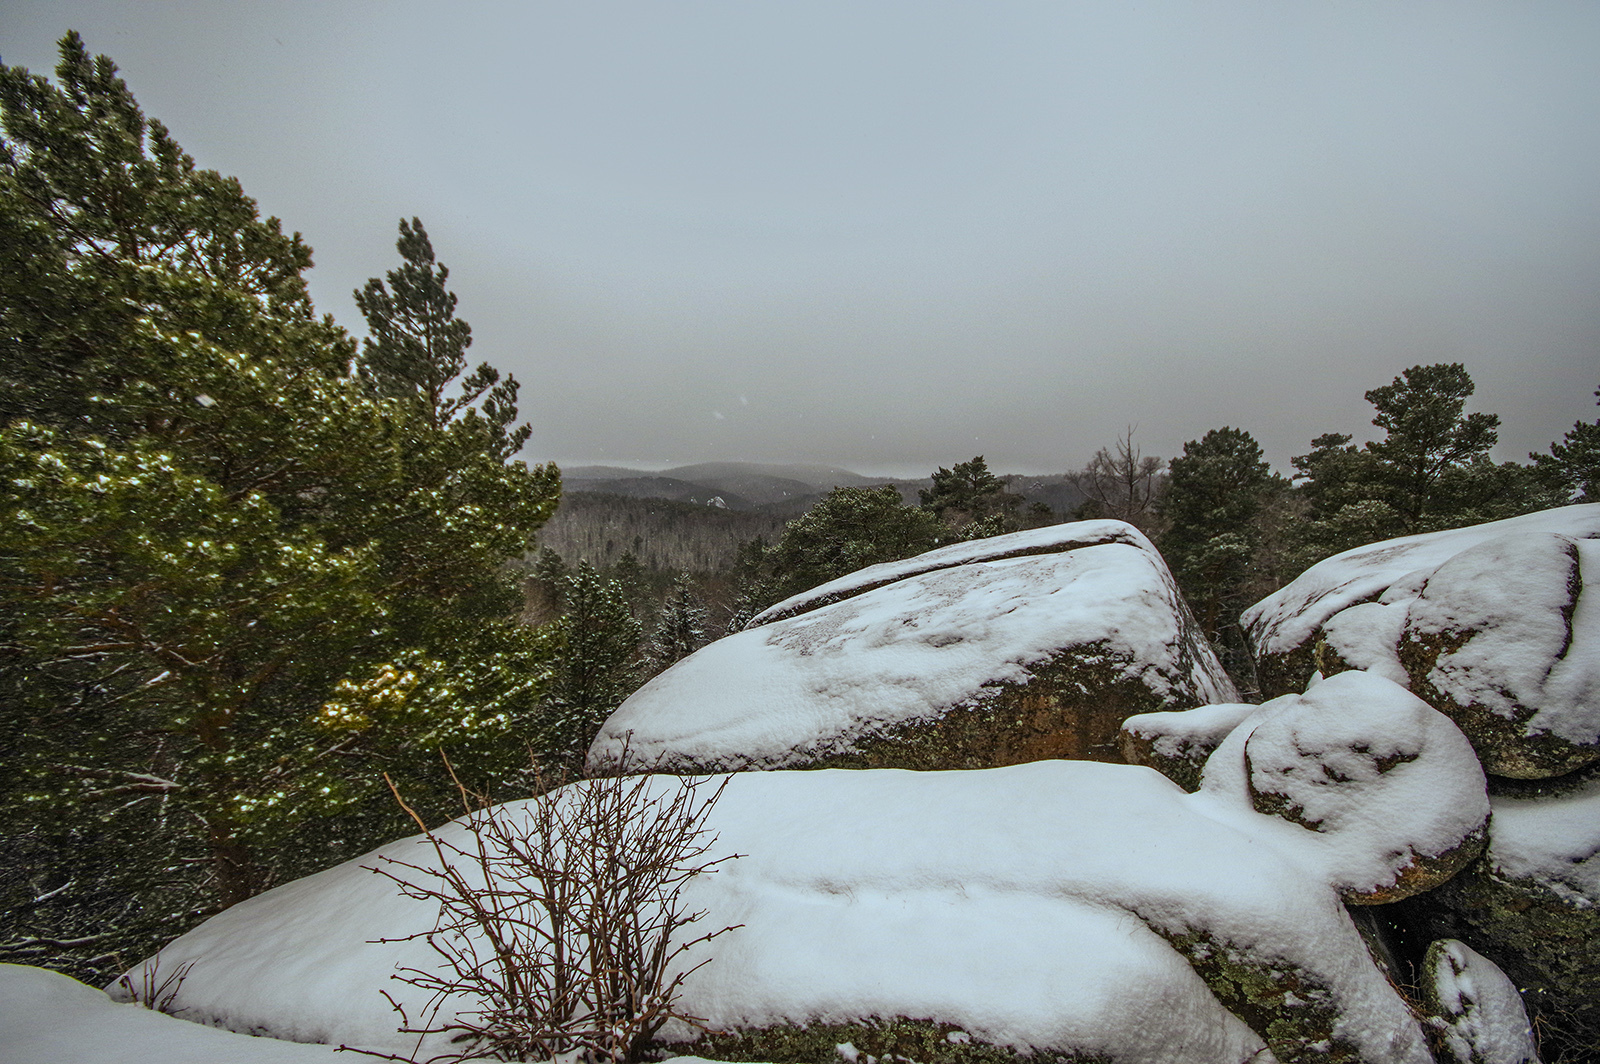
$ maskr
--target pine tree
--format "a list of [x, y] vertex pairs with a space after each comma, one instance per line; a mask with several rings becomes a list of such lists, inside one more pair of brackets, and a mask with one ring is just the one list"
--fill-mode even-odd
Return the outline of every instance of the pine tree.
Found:
[[[82, 938], [104, 966], [117, 949], [138, 956], [201, 915], [386, 838], [400, 827], [380, 784], [383, 770], [401, 777], [433, 814], [449, 808], [444, 788], [428, 786], [441, 744], [485, 775], [524, 761], [551, 655], [547, 637], [512, 624], [518, 585], [507, 567], [556, 505], [559, 473], [506, 462], [496, 417], [462, 410], [438, 424], [408, 398], [379, 395], [347, 373], [356, 347], [336, 324], [316, 317], [302, 280], [311, 250], [258, 213], [235, 181], [197, 168], [156, 122], [146, 119], [108, 58], [91, 59], [74, 33], [63, 39], [56, 86], [19, 68], [0, 68], [0, 227], [0, 410], [0, 743], [11, 757], [0, 787], [0, 847], [48, 863], [13, 873], [70, 885], [49, 905], [5, 914], [10, 945]], [[62, 925], [97, 912], [95, 927]]]
[[1436, 514], [1448, 520], [1447, 477], [1469, 466], [1488, 462], [1488, 451], [1498, 441], [1498, 415], [1477, 412], [1464, 413], [1464, 405], [1476, 388], [1462, 363], [1410, 367], [1388, 385], [1368, 391], [1364, 396], [1378, 411], [1372, 423], [1386, 432], [1383, 439], [1368, 444], [1364, 451], [1375, 460], [1376, 480], [1383, 490], [1383, 499], [1396, 511], [1403, 534], [1429, 529]]
[[801, 516], [788, 523], [778, 543], [758, 557], [763, 579], [761, 590], [767, 605], [870, 565], [908, 557], [930, 550], [939, 543], [945, 530], [932, 510], [905, 506], [897, 489], [888, 485], [878, 488], [837, 487]]
[[562, 595], [565, 613], [555, 627], [559, 644], [554, 681], [550, 689], [550, 730], [542, 745], [556, 766], [573, 772], [581, 768], [583, 757], [599, 726], [637, 686], [635, 663], [642, 634], [623, 589], [616, 581], [603, 577], [585, 560], [569, 572]]
[[[353, 294], [371, 334], [363, 345], [357, 371], [381, 395], [416, 400], [430, 426], [439, 429], [483, 399], [482, 413], [495, 439], [499, 459], [516, 454], [526, 442], [532, 429], [526, 424], [513, 428], [519, 383], [509, 374], [502, 383], [499, 371], [485, 362], [463, 379], [472, 338], [470, 324], [456, 317], [457, 296], [447, 288], [449, 269], [436, 260], [432, 243], [419, 218], [400, 220], [396, 247], [404, 262], [386, 274], [387, 282], [374, 277]], [[449, 398], [448, 391], [459, 382], [459, 394]]]
[[648, 672], [653, 676], [709, 643], [708, 611], [697, 595], [690, 575], [685, 572], [677, 577], [661, 609], [659, 618], [646, 649], [645, 659]]
[[979, 455], [967, 462], [958, 463], [951, 469], [940, 467], [933, 473], [931, 488], [918, 490], [921, 507], [931, 512], [949, 526], [964, 530], [956, 537], [963, 539], [980, 538], [1015, 529], [1017, 523], [1012, 515], [1023, 498], [1007, 491], [1006, 483], [990, 471], [983, 456]]
[[[1550, 454], [1530, 454], [1535, 466], [1553, 487], [1561, 502], [1600, 502], [1600, 420], [1590, 423], [1576, 422], [1561, 443], [1550, 444]], [[1594, 394], [1600, 400], [1600, 389]]]
[[1473, 381], [1461, 363], [1410, 367], [1389, 384], [1365, 393], [1377, 412], [1372, 422], [1386, 435], [1357, 449], [1347, 434], [1328, 434], [1314, 438], [1312, 452], [1292, 459], [1308, 506], [1307, 520], [1299, 531], [1303, 566], [1332, 554], [1381, 539], [1490, 521], [1555, 505], [1557, 500], [1534, 468], [1510, 462], [1495, 464], [1487, 454], [1498, 438], [1496, 414], [1465, 413], [1465, 403], [1474, 391]]
[[1249, 651], [1236, 621], [1241, 610], [1265, 592], [1260, 585], [1257, 560], [1262, 546], [1262, 531], [1258, 522], [1267, 499], [1286, 485], [1270, 471], [1257, 441], [1246, 431], [1226, 427], [1209, 431], [1200, 440], [1186, 442], [1182, 456], [1172, 460], [1160, 504], [1164, 530], [1159, 541], [1160, 549], [1208, 638], [1218, 649], [1233, 675], [1241, 678], [1248, 672]]

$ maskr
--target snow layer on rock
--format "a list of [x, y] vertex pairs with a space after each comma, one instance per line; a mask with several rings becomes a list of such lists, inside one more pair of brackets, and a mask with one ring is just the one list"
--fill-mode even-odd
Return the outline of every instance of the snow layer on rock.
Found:
[[914, 557], [870, 566], [797, 594], [766, 609], [747, 624], [747, 629], [782, 619], [909, 577], [977, 562], [1051, 553], [1061, 553], [1089, 545], [1119, 543], [1155, 552], [1149, 540], [1132, 525], [1117, 520], [1096, 520], [1062, 524], [955, 544], [924, 553]]
[[1468, 740], [1450, 720], [1395, 683], [1372, 674], [1352, 670], [1324, 679], [1303, 695], [1287, 695], [1268, 702], [1236, 728], [1208, 760], [1198, 798], [1220, 800], [1214, 815], [1237, 822], [1239, 810], [1279, 806], [1289, 815], [1246, 819], [1273, 847], [1343, 893], [1362, 894], [1394, 883], [1415, 860], [1453, 851], [1488, 819], [1490, 808], [1484, 774]]
[[1579, 591], [1586, 584], [1600, 583], [1600, 542], [1550, 533], [1526, 533], [1478, 542], [1437, 567], [1408, 609], [1406, 639], [1468, 637], [1439, 653], [1426, 682], [1460, 706], [1477, 704], [1503, 717], [1514, 718], [1527, 707], [1534, 710], [1524, 724], [1528, 734], [1548, 732], [1575, 743], [1594, 743], [1600, 736], [1600, 605]]
[[1432, 995], [1442, 1013], [1441, 1045], [1458, 1064], [1538, 1064], [1537, 1050], [1524, 1005], [1514, 984], [1499, 967], [1458, 940], [1448, 939], [1433, 943], [1426, 956], [1431, 969], [1424, 975], [1432, 982]]
[[1573, 792], [1562, 796], [1529, 798], [1493, 797], [1488, 859], [1495, 872], [1511, 877], [1534, 880], [1550, 888], [1567, 901], [1585, 907], [1600, 905], [1600, 777]]
[[1186, 710], [1139, 714], [1128, 718], [1123, 724], [1123, 730], [1152, 739], [1152, 749], [1157, 755], [1167, 758], [1183, 757], [1195, 750], [1213, 750], [1244, 720], [1259, 710], [1259, 706], [1247, 703], [1219, 703]]
[[1353, 605], [1374, 599], [1407, 575], [1435, 568], [1467, 548], [1495, 537], [1555, 533], [1586, 539], [1600, 537], [1600, 503], [1557, 508], [1476, 526], [1398, 538], [1356, 548], [1316, 563], [1285, 587], [1245, 610], [1242, 620], [1259, 654], [1283, 653], [1307, 642], [1330, 617]]
[[116, 1003], [100, 991], [59, 974], [39, 968], [0, 964], [0, 1060], [8, 1064], [283, 1064], [345, 1064], [356, 1057], [327, 1045], [306, 1045], [230, 1032], [193, 1023], [134, 1005]]
[[1406, 604], [1380, 601], [1358, 604], [1336, 614], [1322, 626], [1322, 638], [1352, 668], [1377, 674], [1398, 684], [1409, 687], [1411, 678], [1398, 658], [1397, 649], [1407, 618]]
[[[1066, 551], [976, 561], [977, 543], [932, 552], [966, 562], [901, 577], [861, 594], [720, 639], [678, 663], [634, 693], [602, 727], [589, 754], [591, 767], [615, 763], [627, 741], [630, 761], [647, 767], [686, 755], [695, 765], [785, 767], [850, 749], [854, 741], [901, 723], [936, 719], [956, 707], [976, 705], [997, 694], [999, 684], [1024, 684], [1030, 670], [1069, 648], [1081, 648], [1084, 659], [1103, 662], [1163, 698], [1175, 692], [1202, 702], [1232, 702], [1238, 695], [1208, 648], [1184, 628], [1185, 608], [1160, 556], [1141, 542], [1105, 542]], [[1062, 533], [1042, 528], [1056, 539], [1025, 533], [983, 541], [993, 551], [1022, 536], [1021, 546], [1058, 542]], [[1119, 522], [1090, 522], [1106, 532], [1138, 536]]]
[[[709, 913], [698, 929], [744, 924], [687, 954], [684, 963], [715, 957], [686, 984], [682, 1005], [717, 1027], [906, 1016], [955, 1023], [981, 1041], [1016, 1046], [1070, 1048], [1127, 1061], [1242, 1062], [1262, 1048], [1260, 1040], [1222, 1007], [1161, 936], [1191, 932], [1308, 973], [1309, 984], [1326, 988], [1338, 1012], [1336, 1036], [1359, 1047], [1363, 1061], [1427, 1063], [1427, 1050], [1405, 1005], [1375, 968], [1320, 864], [1280, 841], [1280, 828], [1313, 835], [1220, 794], [1188, 795], [1150, 769], [1085, 762], [1046, 761], [992, 770], [937, 772], [827, 770], [738, 774], [707, 823], [720, 836], [715, 851], [746, 855], [691, 883], [684, 901]], [[392, 883], [363, 869], [383, 854], [417, 859], [425, 851], [412, 839], [241, 903], [176, 941], [162, 954], [162, 964], [194, 963], [179, 1002], [207, 1020], [301, 1038], [395, 1044], [394, 1021], [379, 991], [407, 992], [388, 978], [395, 966], [425, 959], [417, 944], [371, 945], [368, 940], [426, 930], [434, 916], [427, 905], [400, 896]], [[496, 815], [523, 816], [524, 803], [513, 803]], [[652, 786], [676, 786], [674, 777], [655, 777]]]

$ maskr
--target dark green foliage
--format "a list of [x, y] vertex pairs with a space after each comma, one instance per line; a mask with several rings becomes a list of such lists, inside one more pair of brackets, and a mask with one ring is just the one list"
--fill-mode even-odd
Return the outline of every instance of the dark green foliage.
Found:
[[1268, 498], [1288, 486], [1270, 470], [1255, 439], [1246, 431], [1226, 427], [1209, 431], [1201, 440], [1186, 442], [1183, 455], [1172, 460], [1160, 505], [1163, 531], [1158, 545], [1204, 631], [1236, 679], [1248, 674], [1249, 650], [1237, 621], [1240, 612], [1263, 593], [1260, 560], [1264, 538], [1260, 519]]
[[349, 355], [348, 342], [333, 325], [315, 320], [302, 276], [312, 257], [298, 236], [285, 236], [276, 218], [263, 220], [235, 180], [195, 167], [159, 122], [146, 119], [107, 58], [90, 58], [79, 36], [63, 38], [56, 85], [19, 67], [0, 67], [0, 106], [4, 112], [4, 142], [0, 149], [0, 257], [6, 278], [0, 301], [0, 415], [64, 425], [92, 415], [98, 431], [139, 432], [137, 411], [91, 405], [93, 397], [140, 380], [155, 384], [152, 338], [182, 335], [237, 351], [269, 347], [312, 369], [341, 369]]
[[[397, 247], [404, 263], [387, 274], [387, 282], [374, 277], [353, 296], [367, 323], [370, 336], [363, 344], [357, 373], [381, 395], [415, 401], [430, 427], [440, 428], [459, 415], [470, 421], [481, 416], [486, 425], [474, 426], [494, 440], [495, 457], [505, 459], [519, 452], [532, 431], [526, 424], [513, 428], [519, 383], [509, 375], [502, 383], [498, 370], [484, 362], [462, 381], [467, 364], [465, 353], [472, 341], [470, 324], [454, 316], [458, 297], [445, 287], [450, 271], [436, 260], [433, 246], [419, 218], [400, 220]], [[447, 392], [459, 381], [460, 394], [449, 398]], [[481, 414], [471, 406], [482, 399]]]
[[547, 766], [574, 774], [580, 769], [587, 748], [601, 724], [637, 686], [636, 663], [642, 632], [623, 587], [616, 581], [603, 576], [586, 562], [580, 562], [565, 578], [561, 595], [565, 615], [553, 626], [558, 645], [554, 679], [550, 686], [547, 738], [540, 744]]
[[[1600, 420], [1588, 423], [1576, 422], [1560, 443], [1551, 443], [1549, 455], [1535, 454], [1530, 455], [1537, 468], [1564, 501], [1591, 503], [1600, 501]], [[1595, 394], [1600, 399], [1600, 389]]]
[[751, 576], [747, 585], [752, 602], [760, 600], [751, 613], [783, 599], [862, 568], [923, 553], [939, 543], [945, 527], [932, 510], [905, 506], [897, 489], [887, 485], [879, 488], [836, 488], [804, 514], [787, 524], [777, 544], [769, 549], [755, 543], [748, 547], [742, 560]]
[[113, 949], [128, 962], [199, 916], [403, 831], [380, 777], [391, 772], [430, 815], [444, 815], [452, 799], [438, 783], [437, 750], [446, 746], [477, 780], [525, 763], [551, 654], [546, 637], [512, 623], [519, 583], [509, 567], [556, 505], [557, 470], [506, 462], [515, 410], [432, 405], [349, 375], [354, 344], [333, 322], [316, 319], [302, 279], [311, 251], [257, 212], [235, 181], [196, 168], [157, 123], [146, 120], [108, 59], [90, 59], [76, 35], [66, 37], [56, 86], [17, 68], [0, 68], [0, 223], [15, 240], [0, 255], [0, 522], [0, 726], [10, 768], [0, 787], [6, 846], [23, 856], [8, 886], [2, 940], [36, 960], [40, 942], [89, 938], [73, 961], [58, 950], [48, 960], [106, 974]]
[[646, 664], [648, 672], [653, 675], [686, 657], [711, 640], [708, 611], [699, 598], [690, 575], [683, 572], [674, 582], [666, 600], [662, 605], [656, 625], [646, 650]]
[[1372, 423], [1385, 431], [1385, 438], [1368, 444], [1365, 452], [1375, 460], [1376, 480], [1406, 533], [1422, 531], [1430, 518], [1448, 511], [1450, 501], [1443, 482], [1452, 474], [1474, 464], [1486, 462], [1489, 450], [1498, 440], [1499, 416], [1480, 412], [1464, 413], [1465, 403], [1476, 388], [1462, 363], [1413, 366], [1388, 385], [1370, 390], [1364, 395], [1377, 411]]
[[1499, 436], [1497, 415], [1465, 412], [1465, 403], [1474, 391], [1473, 382], [1461, 363], [1411, 367], [1387, 385], [1365, 393], [1377, 412], [1372, 423], [1386, 432], [1384, 438], [1356, 448], [1347, 434], [1325, 434], [1312, 441], [1313, 451], [1292, 459], [1308, 505], [1307, 519], [1299, 534], [1301, 568], [1334, 553], [1382, 539], [1485, 522], [1544, 508], [1561, 501], [1535, 469], [1511, 463], [1495, 464], [1487, 455]]
[[1014, 530], [1017, 526], [1013, 514], [1023, 499], [1008, 492], [1004, 481], [990, 472], [982, 455], [967, 462], [957, 463], [952, 469], [938, 468], [932, 476], [932, 488], [918, 490], [921, 508], [931, 512], [950, 527], [964, 529], [959, 538], [974, 539]]

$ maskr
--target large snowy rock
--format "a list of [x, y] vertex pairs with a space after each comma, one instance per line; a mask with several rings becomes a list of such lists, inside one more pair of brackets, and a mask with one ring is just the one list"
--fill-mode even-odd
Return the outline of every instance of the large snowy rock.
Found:
[[[1322, 833], [1252, 809], [1244, 780], [1242, 740], [1199, 794], [1187, 794], [1148, 768], [1051, 760], [993, 770], [953, 772], [833, 771], [744, 773], [734, 776], [708, 820], [719, 852], [745, 855], [690, 883], [685, 902], [708, 913], [696, 930], [742, 924], [682, 957], [684, 967], [711, 957], [685, 984], [681, 1005], [724, 1034], [706, 1040], [681, 1023], [664, 1030], [665, 1040], [715, 1058], [830, 1060], [838, 1043], [873, 1053], [886, 1037], [917, 1045], [926, 1064], [1004, 1060], [1013, 1053], [1055, 1059], [1196, 1064], [1271, 1060], [1430, 1064], [1422, 1030], [1405, 1002], [1374, 965], [1339, 896], [1353, 866], [1368, 880], [1391, 874], [1390, 845], [1382, 806]], [[433, 963], [423, 942], [378, 943], [431, 928], [435, 910], [367, 869], [384, 857], [430, 862], [434, 851], [413, 838], [246, 901], [175, 941], [159, 958], [169, 968], [192, 963], [177, 1003], [200, 1021], [296, 1039], [403, 1048], [385, 989], [420, 1014], [419, 993], [389, 978], [398, 966]], [[497, 817], [526, 817], [526, 802], [497, 808]], [[1381, 804], [1403, 796], [1368, 787], [1361, 794]], [[463, 842], [459, 823], [440, 830], [447, 839]], [[650, 787], [676, 787], [673, 777], [651, 777]]]
[[754, 619], [744, 631], [713, 643], [662, 673], [628, 699], [603, 726], [589, 753], [590, 773], [616, 771], [626, 745], [629, 769], [684, 772], [805, 767], [985, 768], [1055, 757], [1114, 760], [1117, 726], [1129, 715], [1237, 699], [1233, 687], [1192, 620], [1160, 556], [1141, 533], [1120, 521], [1094, 521], [1051, 527], [947, 547], [907, 560], [870, 567], [780, 603]]
[[1462, 939], [1490, 958], [1523, 989], [1530, 1007], [1557, 1044], [1600, 1045], [1600, 844], [1600, 764], [1578, 773], [1552, 780], [1498, 782], [1493, 798], [1488, 847], [1480, 860], [1436, 891], [1401, 903], [1407, 918], [1431, 936]]
[[1313, 670], [1364, 669], [1399, 681], [1456, 721], [1471, 740], [1488, 772], [1520, 779], [1560, 775], [1600, 758], [1600, 601], [1584, 594], [1585, 585], [1600, 580], [1600, 504], [1565, 507], [1489, 524], [1373, 544], [1327, 559], [1245, 613], [1244, 621], [1256, 648], [1264, 687], [1271, 693], [1301, 685]]

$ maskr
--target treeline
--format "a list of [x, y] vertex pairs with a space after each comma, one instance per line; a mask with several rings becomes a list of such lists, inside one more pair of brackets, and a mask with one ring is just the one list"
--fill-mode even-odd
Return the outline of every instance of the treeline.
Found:
[[1530, 455], [1530, 462], [1494, 462], [1488, 452], [1498, 442], [1499, 416], [1465, 409], [1476, 388], [1464, 365], [1454, 363], [1413, 366], [1388, 383], [1365, 392], [1381, 437], [1358, 447], [1351, 432], [1326, 433], [1311, 440], [1309, 452], [1292, 458], [1293, 476], [1278, 475], [1264, 460], [1260, 446], [1247, 431], [1225, 426], [1188, 443], [1170, 463], [1140, 454], [1130, 432], [1112, 448], [1102, 449], [1077, 477], [1089, 497], [1078, 516], [1116, 516], [1140, 526], [1157, 543], [1207, 634], [1244, 691], [1257, 690], [1251, 660], [1238, 619], [1242, 610], [1327, 556], [1379, 540], [1496, 520], [1568, 503], [1600, 500], [1600, 423], [1578, 423], [1546, 453]]

